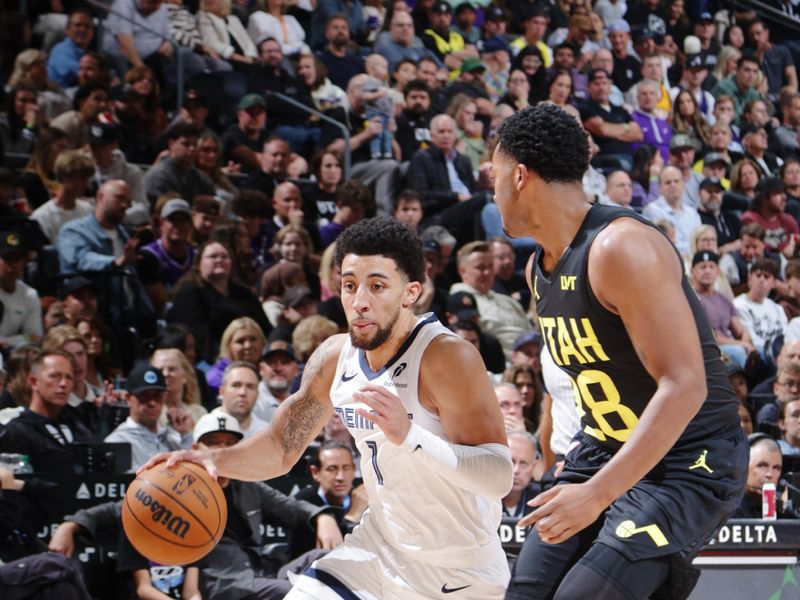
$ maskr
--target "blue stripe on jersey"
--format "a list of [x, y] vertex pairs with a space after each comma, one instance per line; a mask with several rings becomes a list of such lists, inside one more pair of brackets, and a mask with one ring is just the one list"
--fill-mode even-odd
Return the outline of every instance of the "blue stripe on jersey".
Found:
[[304, 575], [315, 579], [328, 586], [332, 591], [336, 592], [339, 596], [345, 600], [360, 600], [356, 594], [335, 576], [328, 573], [312, 567], [310, 567], [305, 571]]
[[439, 322], [434, 313], [431, 313], [428, 317], [418, 323], [391, 359], [378, 371], [373, 371], [370, 367], [366, 358], [365, 352], [362, 348], [358, 351], [359, 355], [359, 363], [364, 374], [370, 381], [375, 379], [391, 368], [396, 361], [406, 352], [413, 342], [422, 327], [430, 323]]

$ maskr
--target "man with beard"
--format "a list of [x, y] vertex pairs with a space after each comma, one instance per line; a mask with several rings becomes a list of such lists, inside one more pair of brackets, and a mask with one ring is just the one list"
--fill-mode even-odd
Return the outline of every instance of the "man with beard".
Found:
[[132, 239], [122, 224], [126, 210], [131, 206], [130, 189], [125, 182], [120, 180], [112, 180], [105, 183], [99, 188], [93, 213], [81, 218], [71, 221], [62, 227], [59, 233], [57, 242], [61, 274], [70, 274], [80, 271], [103, 271], [132, 264], [135, 262], [137, 239]]
[[123, 329], [134, 324], [144, 336], [155, 334], [156, 316], [151, 302], [134, 268], [136, 264], [138, 239], [131, 236], [122, 224], [131, 202], [130, 189], [123, 180], [109, 180], [98, 189], [94, 211], [85, 217], [71, 221], [61, 228], [57, 243], [61, 275], [69, 275], [77, 272], [105, 274], [125, 272], [125, 277], [108, 277], [104, 283], [108, 284], [107, 303], [114, 326]]
[[219, 412], [227, 414], [235, 418], [245, 438], [249, 437], [266, 428], [268, 423], [252, 413], [258, 396], [259, 378], [255, 365], [245, 361], [234, 361], [225, 368], [219, 393], [222, 405], [211, 412]]
[[741, 221], [732, 211], [722, 211], [723, 196], [724, 190], [721, 180], [716, 177], [706, 177], [700, 184], [699, 193], [700, 205], [697, 211], [703, 224], [713, 226], [717, 233], [717, 243], [722, 254], [736, 249], [736, 242], [739, 238], [741, 227]]
[[364, 63], [360, 56], [350, 49], [350, 34], [348, 20], [343, 14], [334, 14], [327, 22], [325, 32], [327, 43], [323, 50], [318, 53], [320, 59], [328, 69], [329, 78], [333, 84], [343, 89], [347, 89], [348, 83], [352, 77], [360, 73], [364, 73]]
[[418, 150], [426, 148], [430, 145], [430, 120], [433, 115], [431, 109], [431, 90], [424, 81], [418, 79], [409, 82], [404, 90], [406, 106], [396, 120], [397, 128], [395, 135], [395, 139], [400, 147], [401, 153], [401, 161], [409, 161], [414, 153]]
[[508, 565], [496, 531], [500, 522], [500, 501], [511, 489], [512, 467], [502, 417], [477, 349], [448, 331], [432, 314], [417, 316], [412, 312], [426, 274], [420, 239], [408, 226], [386, 217], [376, 217], [352, 225], [338, 238], [334, 263], [342, 269], [341, 299], [348, 319], [349, 335], [334, 335], [320, 345], [306, 364], [300, 389], [279, 406], [269, 427], [244, 444], [223, 449], [180, 452], [155, 457], [148, 466], [168, 459], [167, 466], [184, 459], [200, 463], [214, 476], [260, 481], [288, 471], [336, 410], [354, 438], [361, 453], [361, 467], [370, 507], [346, 542], [312, 564], [285, 598], [292, 600], [334, 597], [435, 597], [468, 588], [469, 598], [502, 599], [509, 578]]
[[299, 372], [299, 363], [288, 343], [281, 341], [276, 341], [271, 343], [269, 348], [264, 354], [259, 364], [259, 370], [262, 380], [258, 385], [258, 397], [253, 412], [257, 418], [269, 422], [280, 404], [289, 397], [292, 385]]

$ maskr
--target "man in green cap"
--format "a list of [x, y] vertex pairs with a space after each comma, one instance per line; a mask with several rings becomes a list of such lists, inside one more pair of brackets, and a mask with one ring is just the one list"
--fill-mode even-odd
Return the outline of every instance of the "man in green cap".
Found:
[[260, 155], [267, 137], [266, 127], [267, 115], [267, 103], [262, 95], [251, 93], [244, 96], [239, 103], [237, 113], [237, 122], [230, 125], [222, 134], [224, 162], [233, 161], [241, 165], [242, 172], [248, 173], [260, 169]]

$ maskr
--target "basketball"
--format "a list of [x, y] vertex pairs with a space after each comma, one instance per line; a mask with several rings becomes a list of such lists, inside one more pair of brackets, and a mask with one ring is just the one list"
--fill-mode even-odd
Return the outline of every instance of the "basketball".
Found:
[[165, 565], [186, 565], [198, 560], [210, 552], [222, 536], [227, 522], [227, 505], [221, 488], [202, 466], [188, 462], [181, 462], [168, 469], [163, 462], [140, 474], [128, 487], [122, 507], [122, 522], [127, 537], [136, 550], [151, 561]]

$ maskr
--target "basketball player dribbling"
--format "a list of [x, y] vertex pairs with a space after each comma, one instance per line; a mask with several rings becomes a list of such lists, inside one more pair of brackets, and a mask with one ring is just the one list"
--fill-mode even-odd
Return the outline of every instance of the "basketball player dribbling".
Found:
[[354, 534], [302, 574], [287, 599], [357, 599], [362, 600], [443, 598], [485, 600], [503, 598], [510, 575], [497, 532], [501, 515], [501, 501], [512, 484], [512, 466], [502, 418], [479, 352], [441, 325], [432, 314], [416, 317], [411, 308], [421, 292], [426, 267], [419, 238], [410, 228], [392, 219], [380, 217], [359, 222], [345, 230], [337, 240], [336, 259], [342, 270], [341, 297], [349, 325], [349, 335], [332, 336], [315, 351], [305, 367], [300, 390], [280, 405], [268, 429], [229, 449], [178, 452], [156, 456], [143, 469], [161, 460], [190, 460], [204, 464], [211, 474], [250, 481], [270, 479], [289, 471], [335, 410], [355, 439], [361, 454], [361, 469], [370, 504]]
[[492, 163], [496, 203], [510, 236], [532, 236], [542, 245], [529, 261], [526, 273], [536, 302], [542, 334], [554, 361], [571, 379], [581, 423], [554, 486], [531, 501], [537, 508], [519, 523], [533, 526], [514, 567], [506, 599], [607, 599], [687, 598], [699, 574], [690, 561], [739, 503], [747, 471], [748, 446], [738, 418], [736, 399], [731, 389], [707, 318], [684, 274], [681, 257], [663, 234], [631, 210], [588, 203], [581, 181], [589, 162], [588, 138], [579, 121], [554, 105], [543, 104], [514, 114], [500, 126]]

